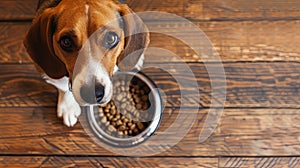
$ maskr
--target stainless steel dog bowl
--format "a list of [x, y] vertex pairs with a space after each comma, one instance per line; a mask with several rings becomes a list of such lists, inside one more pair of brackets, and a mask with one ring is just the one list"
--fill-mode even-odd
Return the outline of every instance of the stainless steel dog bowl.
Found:
[[[85, 127], [88, 127], [90, 133], [100, 141], [108, 145], [116, 147], [132, 147], [144, 142], [152, 136], [159, 126], [162, 114], [162, 101], [158, 90], [156, 86], [152, 80], [144, 74], [140, 72], [118, 72], [114, 74], [113, 85], [115, 81], [128, 79], [129, 78], [131, 79], [136, 78], [142, 81], [146, 85], [147, 85], [150, 90], [149, 98], [150, 106], [149, 110], [151, 113], [151, 118], [147, 127], [141, 132], [134, 136], [122, 137], [117, 137], [112, 135], [108, 133], [106, 128], [104, 128], [100, 123], [101, 118], [99, 118], [99, 107], [95, 106], [91, 107], [85, 107], [86, 114], [82, 114], [86, 116], [86, 122]], [[113, 97], [112, 101], [115, 99]], [[115, 91], [115, 86], [114, 89]]]

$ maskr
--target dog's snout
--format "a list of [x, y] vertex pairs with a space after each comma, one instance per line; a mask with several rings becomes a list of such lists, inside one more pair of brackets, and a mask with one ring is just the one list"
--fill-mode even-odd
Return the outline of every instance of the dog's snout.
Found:
[[100, 105], [100, 103], [103, 98], [105, 93], [105, 89], [103, 85], [99, 83], [96, 83], [95, 86], [95, 92], [97, 104], [98, 102]]

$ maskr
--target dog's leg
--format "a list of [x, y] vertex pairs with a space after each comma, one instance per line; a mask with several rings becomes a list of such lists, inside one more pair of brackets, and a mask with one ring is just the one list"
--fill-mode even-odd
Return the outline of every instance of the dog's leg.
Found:
[[68, 85], [69, 79], [68, 77], [64, 77], [60, 79], [51, 79], [51, 78], [47, 76], [43, 76], [47, 83], [48, 83], [54, 86], [58, 89], [58, 94], [57, 115], [59, 117], [63, 117], [64, 124], [69, 127], [70, 127], [74, 126], [77, 122], [78, 118], [81, 113], [81, 109], [79, 105], [74, 98], [73, 94], [72, 93], [69, 89]]

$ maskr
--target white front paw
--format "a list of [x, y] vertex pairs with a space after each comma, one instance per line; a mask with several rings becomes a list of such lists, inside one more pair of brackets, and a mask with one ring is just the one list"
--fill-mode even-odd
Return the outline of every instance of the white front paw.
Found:
[[79, 115], [81, 114], [81, 109], [79, 105], [74, 98], [72, 93], [73, 92], [69, 91], [64, 92], [59, 90], [59, 95], [57, 111], [57, 116], [59, 117], [63, 117], [64, 124], [69, 127], [71, 127], [73, 126], [77, 123]]

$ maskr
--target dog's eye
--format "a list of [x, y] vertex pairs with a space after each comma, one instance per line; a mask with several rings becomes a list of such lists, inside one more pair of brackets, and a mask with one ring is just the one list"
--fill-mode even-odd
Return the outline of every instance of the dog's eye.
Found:
[[103, 43], [104, 43], [104, 47], [108, 48], [106, 49], [111, 49], [115, 47], [119, 42], [119, 35], [118, 37], [117, 33], [113, 32], [107, 32], [105, 35]]
[[71, 38], [66, 36], [65, 36], [61, 38], [60, 42], [59, 42], [62, 49], [67, 51], [70, 50], [73, 45], [73, 42]]

